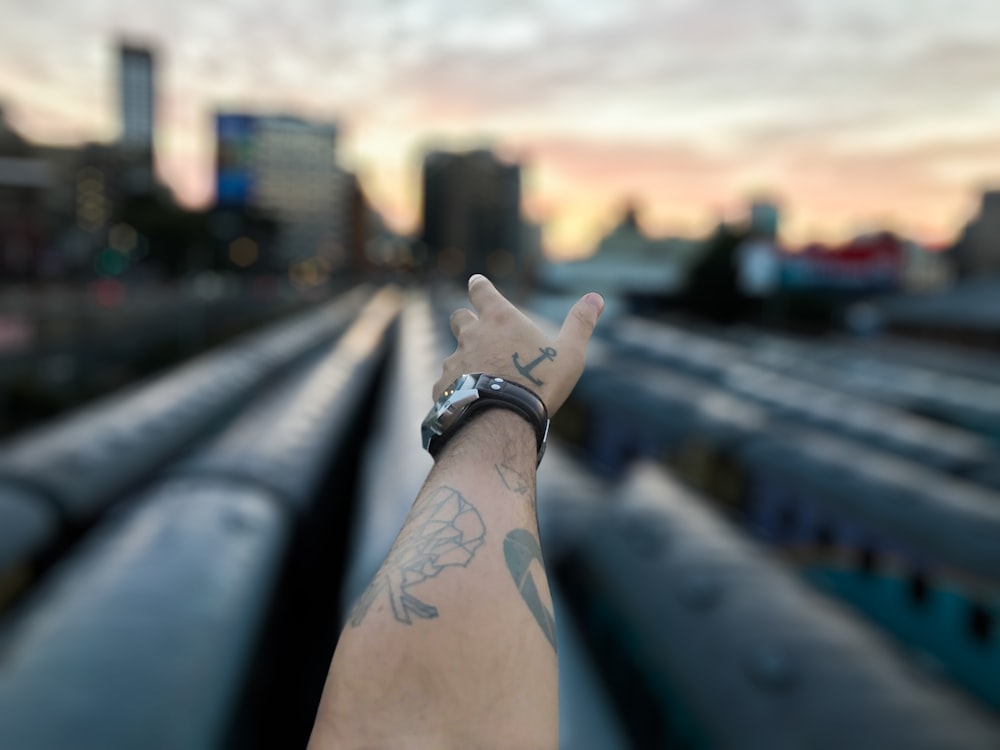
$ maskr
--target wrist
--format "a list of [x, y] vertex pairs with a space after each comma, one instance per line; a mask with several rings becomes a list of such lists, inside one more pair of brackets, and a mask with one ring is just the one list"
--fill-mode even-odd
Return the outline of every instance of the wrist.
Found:
[[523, 420], [535, 432], [536, 466], [541, 461], [547, 440], [549, 421], [546, 406], [537, 393], [503, 377], [481, 373], [463, 373], [443, 390], [420, 426], [424, 446], [435, 458], [459, 434], [460, 428], [481, 414], [498, 410], [512, 413]]
[[459, 427], [437, 456], [437, 463], [448, 461], [458, 455], [464, 459], [475, 458], [492, 461], [500, 460], [513, 461], [534, 468], [537, 461], [537, 440], [534, 428], [524, 417], [507, 408], [496, 406], [473, 414]]

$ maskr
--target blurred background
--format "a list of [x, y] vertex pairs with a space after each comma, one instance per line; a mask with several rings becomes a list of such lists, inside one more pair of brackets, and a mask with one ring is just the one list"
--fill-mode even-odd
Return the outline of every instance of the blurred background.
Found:
[[0, 660], [0, 748], [303, 747], [342, 618], [378, 566], [430, 466], [417, 432], [443, 359], [455, 345], [446, 322], [470, 273], [484, 273], [544, 326], [555, 326], [580, 294], [597, 289], [608, 301], [583, 379], [553, 425], [553, 446], [540, 471], [539, 515], [559, 616], [562, 745], [567, 748], [1000, 747], [1000, 92], [1000, 7], [989, 1], [674, 0], [480, 2], [461, 7], [440, 0], [192, 4], [4, 0], [0, 44]]

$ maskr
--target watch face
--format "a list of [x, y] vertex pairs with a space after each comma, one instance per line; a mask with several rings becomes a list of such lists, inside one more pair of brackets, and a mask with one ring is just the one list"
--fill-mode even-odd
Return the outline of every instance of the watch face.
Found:
[[549, 422], [545, 406], [538, 396], [522, 386], [508, 382], [502, 378], [479, 373], [461, 375], [447, 387], [431, 408], [421, 426], [423, 447], [435, 455], [447, 439], [447, 435], [459, 424], [469, 410], [481, 398], [487, 400], [486, 408], [496, 406], [511, 409], [525, 417], [535, 428], [539, 443], [537, 457], [539, 463], [544, 454], [547, 442]]
[[476, 375], [463, 374], [447, 387], [440, 398], [435, 403], [422, 424], [422, 435], [425, 448], [432, 437], [444, 434], [462, 415], [470, 403], [478, 399], [479, 395], [476, 385], [478, 379]]
[[463, 374], [450, 384], [445, 390], [442, 395], [438, 400], [437, 404], [442, 404], [448, 401], [451, 396], [458, 391], [466, 390], [474, 388], [477, 380], [475, 376], [468, 374]]

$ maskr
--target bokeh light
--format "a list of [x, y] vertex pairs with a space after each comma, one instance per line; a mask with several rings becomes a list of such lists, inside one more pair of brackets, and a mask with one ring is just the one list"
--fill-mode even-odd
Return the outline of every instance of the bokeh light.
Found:
[[247, 268], [253, 265], [257, 262], [259, 255], [258, 245], [255, 241], [247, 237], [240, 237], [232, 242], [229, 247], [229, 260], [238, 267], [243, 268]]

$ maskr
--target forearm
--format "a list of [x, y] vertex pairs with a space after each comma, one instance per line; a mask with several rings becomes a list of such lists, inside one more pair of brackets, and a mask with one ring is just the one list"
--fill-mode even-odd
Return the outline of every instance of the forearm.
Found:
[[536, 440], [526, 420], [510, 412], [496, 408], [480, 415], [454, 436], [437, 461], [388, 557], [350, 618], [335, 654], [311, 744], [312, 748], [455, 747], [555, 748], [557, 744], [557, 677], [553, 610], [539, 547], [535, 506]]

